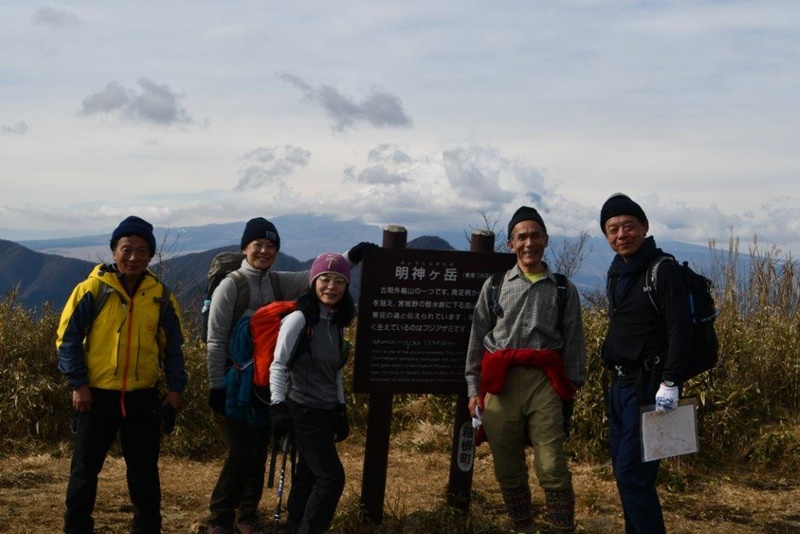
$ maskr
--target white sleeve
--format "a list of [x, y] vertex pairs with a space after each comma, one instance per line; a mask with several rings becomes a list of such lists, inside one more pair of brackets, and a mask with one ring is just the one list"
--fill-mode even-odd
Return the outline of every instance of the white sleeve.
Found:
[[270, 366], [270, 390], [272, 404], [280, 403], [285, 401], [289, 385], [289, 375], [288, 364], [300, 335], [305, 327], [305, 318], [302, 312], [296, 311], [288, 315], [282, 320], [278, 335], [273, 361]]
[[228, 339], [232, 326], [234, 308], [238, 295], [235, 280], [226, 277], [220, 283], [213, 293], [209, 315], [208, 326], [207, 357], [209, 384], [211, 388], [225, 388], [225, 368], [228, 357]]

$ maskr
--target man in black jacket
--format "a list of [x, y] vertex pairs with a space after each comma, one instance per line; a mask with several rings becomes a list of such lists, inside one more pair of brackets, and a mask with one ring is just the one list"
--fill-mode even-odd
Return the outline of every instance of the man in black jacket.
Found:
[[686, 365], [691, 337], [687, 291], [677, 264], [665, 261], [659, 269], [656, 289], [658, 309], [654, 307], [645, 289], [646, 273], [651, 262], [663, 254], [652, 237], [646, 237], [650, 225], [642, 208], [625, 194], [617, 193], [606, 201], [601, 210], [600, 226], [610, 246], [616, 253], [608, 272], [607, 289], [610, 322], [603, 352], [604, 362], [612, 377], [607, 406], [609, 418], [611, 459], [624, 514], [627, 533], [659, 534], [665, 532], [663, 516], [655, 484], [659, 461], [642, 462], [640, 444], [641, 420], [640, 405], [656, 403], [656, 411], [665, 412], [678, 407], [680, 382]]

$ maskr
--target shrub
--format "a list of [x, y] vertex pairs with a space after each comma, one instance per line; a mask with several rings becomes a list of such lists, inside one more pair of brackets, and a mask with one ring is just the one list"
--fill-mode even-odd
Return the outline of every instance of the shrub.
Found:
[[[798, 279], [794, 260], [782, 258], [776, 249], [760, 250], [756, 244], [750, 251], [749, 261], [743, 262], [733, 239], [726, 254], [712, 248], [714, 262], [708, 275], [715, 283], [716, 298], [720, 313], [717, 323], [722, 358], [710, 381], [702, 376], [686, 385], [685, 394], [699, 397], [701, 454], [683, 458], [679, 465], [715, 465], [720, 459], [798, 471], [797, 461], [789, 461], [800, 449], [800, 438], [787, 421], [800, 405], [800, 328]], [[59, 312], [48, 305], [32, 311], [19, 305], [14, 290], [0, 301], [0, 425], [3, 429], [0, 451], [16, 451], [38, 447], [53, 447], [70, 437], [70, 391], [58, 370], [54, 348]], [[175, 433], [163, 442], [166, 453], [200, 459], [218, 455], [225, 447], [219, 421], [207, 405], [207, 380], [205, 346], [199, 340], [198, 314], [183, 311], [187, 342], [184, 347], [189, 383]], [[602, 296], [596, 292], [583, 311], [588, 360], [587, 381], [577, 396], [569, 451], [576, 460], [598, 462], [607, 461], [607, 434], [603, 399], [601, 349], [608, 323]], [[394, 395], [392, 432], [412, 431], [415, 437], [405, 442], [420, 451], [437, 450], [448, 446], [456, 397], [445, 395]], [[352, 393], [352, 360], [345, 369], [345, 383], [353, 431], [364, 431], [368, 408], [368, 395]], [[448, 435], [443, 439], [434, 439], [437, 431]], [[351, 341], [355, 336], [353, 327], [346, 332]]]

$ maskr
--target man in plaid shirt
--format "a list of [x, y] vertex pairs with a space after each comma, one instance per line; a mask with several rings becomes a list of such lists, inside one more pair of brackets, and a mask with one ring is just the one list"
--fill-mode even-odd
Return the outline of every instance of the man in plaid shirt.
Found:
[[517, 532], [535, 533], [527, 463], [524, 449], [526, 441], [532, 443], [534, 471], [544, 492], [549, 516], [555, 531], [574, 532], [574, 492], [564, 447], [565, 433], [564, 416], [575, 392], [585, 380], [585, 347], [579, 295], [574, 285], [564, 279], [566, 289], [559, 289], [557, 278], [542, 260], [549, 241], [544, 221], [536, 209], [523, 206], [516, 211], [508, 225], [508, 246], [517, 256], [517, 264], [504, 274], [496, 299], [491, 278], [484, 283], [474, 313], [465, 371], [469, 398], [469, 409], [473, 417], [482, 417], [484, 430], [493, 455], [496, 476], [510, 517]]

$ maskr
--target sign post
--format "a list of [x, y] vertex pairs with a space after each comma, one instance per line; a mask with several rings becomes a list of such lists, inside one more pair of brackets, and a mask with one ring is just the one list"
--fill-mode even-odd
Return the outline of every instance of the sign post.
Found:
[[[393, 401], [393, 396], [391, 392], [376, 392], [370, 394], [368, 407], [364, 465], [362, 476], [362, 491], [360, 501], [362, 507], [369, 521], [376, 524], [382, 524], [385, 492]], [[405, 248], [407, 240], [407, 232], [405, 228], [398, 226], [388, 226], [384, 229], [382, 245], [386, 249]], [[362, 272], [362, 289], [363, 287], [363, 270]]]
[[[455, 410], [452, 434], [450, 467], [447, 492], [447, 501], [449, 506], [465, 514], [469, 512], [475, 452], [475, 430], [472, 426], [472, 422], [468, 407], [469, 401], [466, 390], [466, 383], [458, 395]], [[490, 252], [494, 251], [495, 237], [494, 232], [488, 231], [474, 231], [471, 237], [470, 252]]]
[[[484, 281], [496, 272], [507, 270], [515, 261], [514, 255], [492, 253], [493, 235], [489, 236], [492, 244], [485, 252], [454, 251], [404, 248], [405, 229], [402, 241], [392, 239], [384, 232], [384, 247], [368, 252], [363, 261], [354, 365], [354, 392], [370, 394], [361, 502], [367, 518], [374, 523], [382, 522], [393, 393], [455, 394], [461, 396], [457, 419], [458, 445], [454, 444], [448, 500], [466, 511], [469, 503], [473, 449], [464, 451], [469, 437], [461, 434], [463, 423], [472, 420], [468, 415], [464, 371], [473, 311]], [[486, 235], [474, 239], [484, 248]]]

